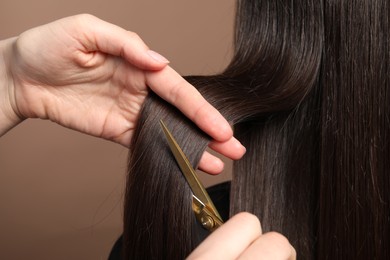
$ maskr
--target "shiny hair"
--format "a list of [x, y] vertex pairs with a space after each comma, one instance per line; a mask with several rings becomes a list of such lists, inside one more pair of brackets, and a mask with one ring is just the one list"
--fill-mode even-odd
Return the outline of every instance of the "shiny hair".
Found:
[[[277, 1], [239, 0], [237, 6], [234, 57], [223, 73], [211, 76], [193, 76], [185, 78], [200, 90], [203, 96], [223, 114], [234, 127], [235, 136], [248, 148], [244, 158], [234, 163], [230, 197], [230, 215], [246, 210], [259, 217], [264, 231], [277, 231], [286, 236], [297, 251], [299, 259], [390, 259], [388, 243], [390, 236], [389, 166], [390, 162], [390, 102], [389, 91], [390, 69], [389, 4], [387, 0], [368, 1], [324, 0]], [[172, 106], [151, 93], [144, 105], [130, 149], [124, 218], [124, 246], [126, 259], [183, 259], [203, 240], [206, 235], [197, 223], [191, 208], [191, 192], [171, 154], [159, 125], [159, 120], [163, 118], [195, 168], [210, 139]]]

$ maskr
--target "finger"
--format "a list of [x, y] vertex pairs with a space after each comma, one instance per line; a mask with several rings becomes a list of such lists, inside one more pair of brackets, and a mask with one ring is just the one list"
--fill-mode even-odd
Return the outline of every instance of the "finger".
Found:
[[260, 223], [257, 217], [251, 214], [244, 212], [245, 213], [240, 213], [234, 216], [228, 221], [214, 232], [194, 250], [188, 258], [189, 259], [211, 259], [235, 259], [261, 235], [261, 228]]
[[175, 71], [170, 67], [169, 66], [159, 71], [146, 73], [146, 83], [152, 90], [164, 99], [175, 106], [194, 122], [204, 131], [217, 141], [227, 141], [232, 137], [233, 133], [231, 128], [226, 120], [214, 107], [210, 105], [194, 87], [186, 81]]
[[212, 175], [218, 174], [222, 172], [224, 168], [224, 164], [222, 161], [222, 160], [206, 151], [205, 151], [202, 156], [200, 161], [199, 164], [198, 168], [203, 171], [209, 174], [214, 174]]
[[246, 150], [246, 149], [236, 138], [232, 137], [232, 138], [225, 142], [221, 142], [213, 141], [210, 142], [209, 147], [213, 150], [231, 159], [236, 160], [240, 159], [245, 154]]
[[82, 41], [84, 47], [85, 47], [90, 51], [100, 51], [112, 55], [122, 57], [135, 66], [141, 69], [150, 70], [159, 70], [165, 67], [169, 62], [167, 59], [156, 52], [150, 50], [144, 42], [136, 33], [128, 31], [120, 27], [104, 21], [94, 16], [83, 14], [83, 15], [74, 16], [79, 22], [83, 31], [82, 38], [77, 40]]
[[296, 254], [295, 250], [289, 242], [287, 238], [280, 234], [275, 232], [270, 232], [261, 236], [243, 252], [238, 259], [262, 259], [277, 260], [296, 259]]

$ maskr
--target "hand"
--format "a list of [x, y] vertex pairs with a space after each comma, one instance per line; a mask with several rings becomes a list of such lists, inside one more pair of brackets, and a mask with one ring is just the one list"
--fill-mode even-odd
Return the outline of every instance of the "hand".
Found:
[[295, 250], [284, 236], [278, 233], [273, 232], [262, 234], [261, 226], [259, 221], [256, 216], [248, 213], [239, 213], [232, 218], [214, 232], [204, 241], [189, 255], [188, 260], [199, 259], [207, 260], [210, 259], [224, 259], [228, 260], [237, 259], [268, 259], [277, 260], [296, 259], [296, 254]]
[[[243, 155], [245, 150], [239, 142], [232, 137], [232, 131], [226, 120], [200, 95], [198, 91], [167, 65], [168, 61], [160, 55], [150, 50], [140, 38], [134, 33], [103, 21], [91, 15], [79, 15], [62, 19], [49, 24], [32, 29], [11, 40], [6, 41], [4, 59], [9, 72], [7, 93], [12, 111], [20, 118], [35, 118], [48, 119], [69, 128], [117, 142], [125, 146], [129, 145], [141, 106], [150, 88], [163, 98], [177, 107], [215, 140], [211, 145], [213, 149], [233, 159], [238, 159]], [[223, 164], [219, 159], [207, 153], [201, 159], [200, 167], [207, 172], [216, 173], [222, 170]]]

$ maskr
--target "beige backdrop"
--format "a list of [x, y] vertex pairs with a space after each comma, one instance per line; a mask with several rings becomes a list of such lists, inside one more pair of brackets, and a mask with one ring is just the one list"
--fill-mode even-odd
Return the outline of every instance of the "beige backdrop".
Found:
[[[106, 259], [112, 244], [121, 232], [122, 202], [125, 179], [127, 150], [117, 144], [84, 135], [58, 126], [50, 122], [39, 120], [27, 120], [8, 133], [0, 139], [0, 259]], [[221, 70], [228, 62], [231, 52], [234, 4], [233, 0], [201, 0], [193, 1], [171, 0], [112, 0], [108, 1], [96, 0], [70, 0], [64, 1], [54, 0], [0, 0], [0, 39], [15, 36], [27, 29], [66, 16], [81, 13], [89, 13], [138, 33], [150, 47], [169, 58], [172, 66], [182, 74], [210, 74]], [[209, 184], [220, 180], [208, 177], [205, 181]]]

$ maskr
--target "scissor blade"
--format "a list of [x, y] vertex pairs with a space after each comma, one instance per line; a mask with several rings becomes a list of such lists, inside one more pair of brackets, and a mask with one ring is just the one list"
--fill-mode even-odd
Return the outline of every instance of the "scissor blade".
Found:
[[212, 209], [214, 214], [221, 219], [221, 218], [213, 203], [204, 187], [200, 181], [197, 177], [197, 175], [195, 171], [182, 150], [162, 120], [160, 120], [161, 125], [166, 137], [168, 141], [169, 146], [178, 164], [190, 187], [193, 193], [203, 204], [208, 205]]

